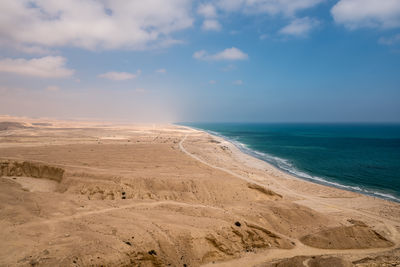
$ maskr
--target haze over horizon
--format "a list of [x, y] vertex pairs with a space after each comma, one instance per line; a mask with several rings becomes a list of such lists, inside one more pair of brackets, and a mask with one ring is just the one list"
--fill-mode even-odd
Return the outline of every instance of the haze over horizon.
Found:
[[62, 118], [66, 119], [81, 118], [143, 122], [176, 122], [180, 121], [225, 122], [400, 122], [400, 0], [210, 0], [206, 1], [174, 0], [125, 1], [119, 0], [52, 1], [48, 0], [5, 0], [0, 2], [0, 114], [20, 116]]

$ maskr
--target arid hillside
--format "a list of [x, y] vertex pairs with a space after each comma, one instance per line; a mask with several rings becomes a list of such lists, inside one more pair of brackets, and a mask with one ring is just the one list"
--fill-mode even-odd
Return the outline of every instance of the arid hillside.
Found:
[[94, 123], [45, 121], [11, 118], [1, 118], [0, 131], [0, 266], [198, 266], [202, 265], [253, 266], [372, 266], [388, 264], [399, 264], [400, 208], [398, 204], [293, 179], [266, 164], [243, 154], [224, 140], [188, 128], [170, 125], [117, 125]]

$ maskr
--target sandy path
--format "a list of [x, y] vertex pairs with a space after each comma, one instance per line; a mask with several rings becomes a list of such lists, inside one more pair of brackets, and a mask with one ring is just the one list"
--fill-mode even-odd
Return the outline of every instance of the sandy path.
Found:
[[256, 184], [267, 189], [264, 184], [258, 182], [248, 178], [240, 175], [228, 169], [221, 167], [216, 166], [205, 161], [193, 154], [192, 154], [185, 149], [183, 145], [184, 142], [188, 136], [188, 134], [186, 134], [183, 139], [179, 142], [179, 147], [181, 150], [183, 152], [194, 159], [214, 169], [216, 169], [222, 171], [231, 175], [235, 177], [251, 183]]
[[153, 207], [163, 205], [172, 205], [185, 207], [198, 208], [205, 208], [218, 210], [225, 211], [221, 208], [199, 204], [194, 204], [172, 201], [158, 201], [154, 202], [137, 203], [116, 207], [112, 207], [95, 210], [84, 212], [80, 212], [77, 214], [55, 218], [33, 222], [22, 224], [17, 227], [29, 227], [38, 225], [51, 224], [55, 224], [61, 222], [77, 219], [87, 216], [101, 214], [121, 210], [134, 208], [145, 207]]

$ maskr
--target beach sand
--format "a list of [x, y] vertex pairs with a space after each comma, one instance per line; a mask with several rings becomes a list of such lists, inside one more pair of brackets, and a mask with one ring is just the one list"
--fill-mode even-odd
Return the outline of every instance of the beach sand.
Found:
[[262, 161], [243, 153], [231, 143], [210, 134], [185, 127], [172, 125], [133, 125], [99, 122], [61, 121], [0, 116], [0, 266], [266, 266], [400, 266], [400, 204], [301, 180], [287, 174]]

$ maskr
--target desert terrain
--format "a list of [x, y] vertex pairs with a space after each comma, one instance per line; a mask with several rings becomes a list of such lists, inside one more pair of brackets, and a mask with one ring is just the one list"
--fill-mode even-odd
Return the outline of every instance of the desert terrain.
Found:
[[267, 266], [400, 266], [400, 204], [300, 180], [278, 170], [267, 163], [245, 154], [229, 142], [204, 132], [177, 125], [134, 125], [99, 122], [65, 121], [0, 116], [0, 266]]

